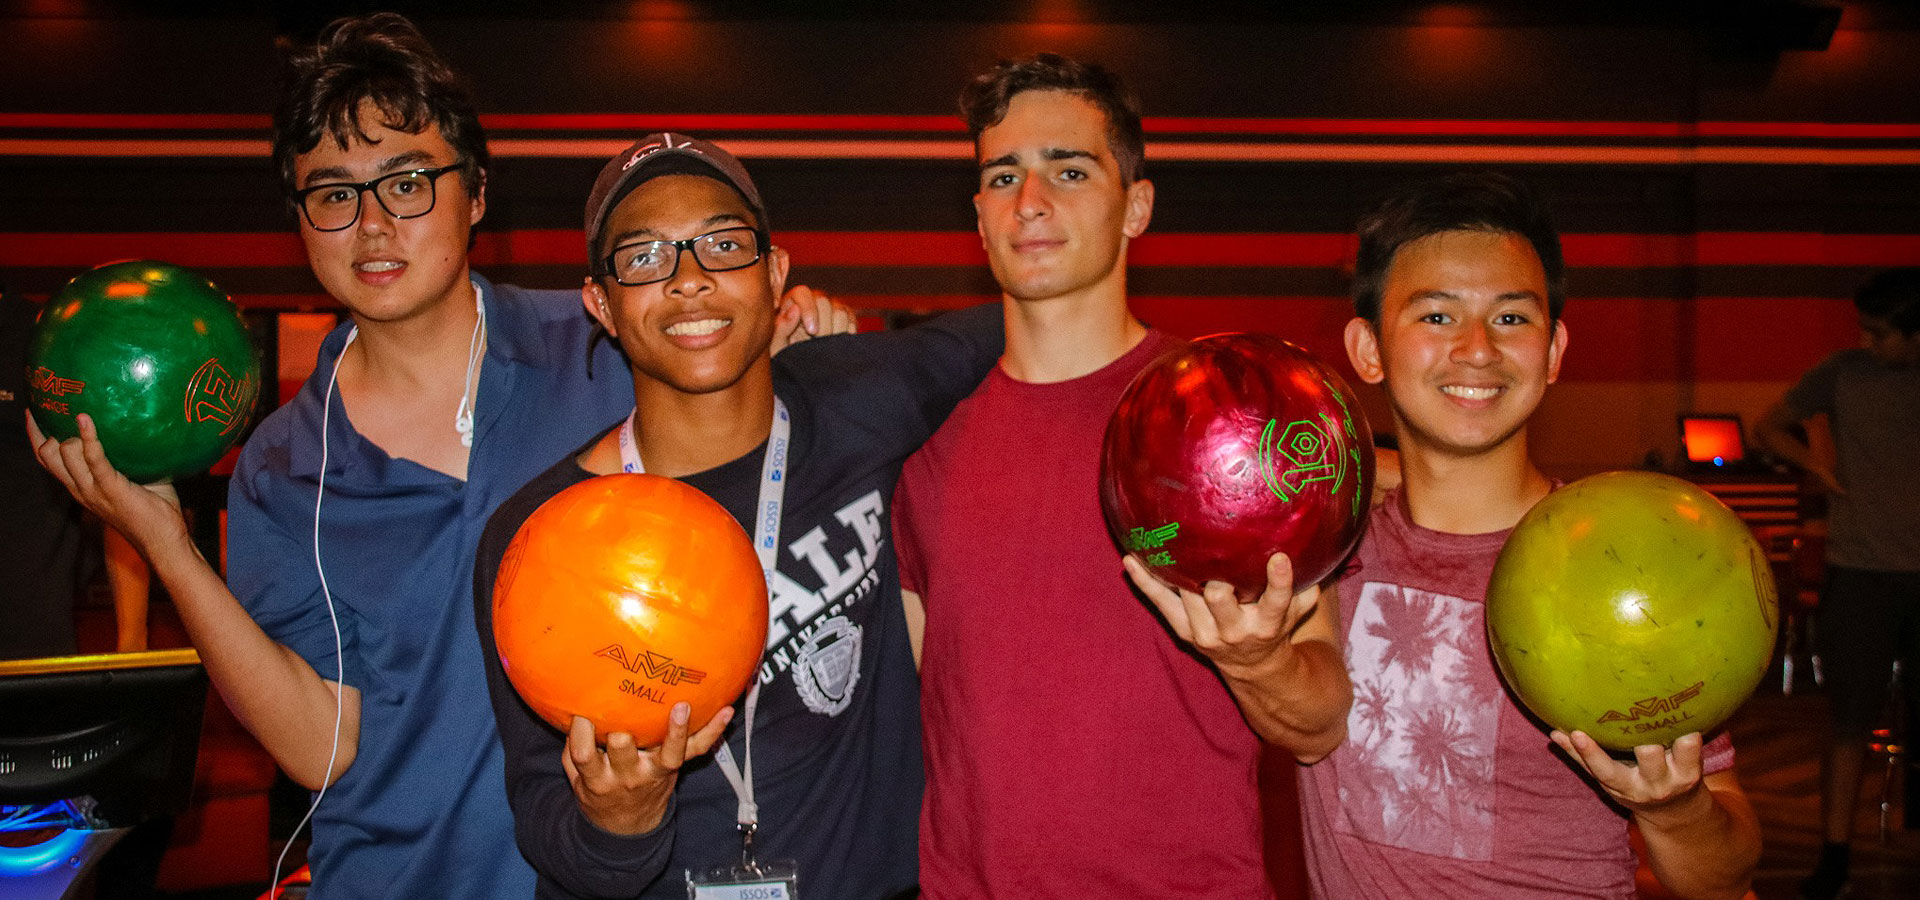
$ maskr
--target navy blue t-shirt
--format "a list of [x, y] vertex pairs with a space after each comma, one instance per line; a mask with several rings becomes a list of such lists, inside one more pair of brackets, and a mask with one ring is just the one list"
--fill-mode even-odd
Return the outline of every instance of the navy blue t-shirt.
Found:
[[[900, 331], [817, 339], [786, 350], [772, 361], [775, 391], [792, 413], [792, 453], [751, 750], [760, 822], [755, 844], [759, 859], [797, 861], [802, 895], [840, 900], [877, 900], [912, 893], [917, 881], [917, 828], [923, 776], [915, 674], [901, 606], [888, 510], [901, 465], [994, 365], [1002, 349], [1001, 311], [994, 303]], [[484, 533], [475, 572], [475, 614], [506, 757], [507, 786], [521, 849], [540, 874], [538, 897], [686, 897], [685, 875], [738, 860], [735, 794], [709, 755], [683, 768], [669, 817], [649, 834], [623, 838], [601, 831], [582, 815], [561, 766], [565, 735], [540, 720], [515, 694], [498, 661], [492, 637], [491, 596], [495, 571], [513, 534], [543, 501], [591, 476], [569, 455], [501, 506]], [[749, 532], [761, 478], [765, 444], [738, 459], [682, 479], [722, 503]], [[742, 753], [741, 717], [736, 717], [726, 741]]]

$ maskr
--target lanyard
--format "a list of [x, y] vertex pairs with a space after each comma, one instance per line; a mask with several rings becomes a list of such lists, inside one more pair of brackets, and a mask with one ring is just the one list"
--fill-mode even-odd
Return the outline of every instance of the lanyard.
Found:
[[[775, 397], [774, 413], [769, 434], [757, 504], [754, 513], [754, 544], [770, 593], [777, 559], [776, 551], [782, 517], [791, 427], [790, 415], [783, 401]], [[754, 799], [751, 759], [751, 735], [760, 686], [757, 673], [744, 705], [743, 744], [741, 763], [737, 765], [729, 746], [723, 740], [715, 753], [715, 758], [738, 798], [737, 819], [743, 842], [743, 865], [753, 867], [752, 842], [758, 819], [758, 809]], [[630, 413], [617, 433], [624, 473], [644, 473], [634, 433], [635, 411]]]

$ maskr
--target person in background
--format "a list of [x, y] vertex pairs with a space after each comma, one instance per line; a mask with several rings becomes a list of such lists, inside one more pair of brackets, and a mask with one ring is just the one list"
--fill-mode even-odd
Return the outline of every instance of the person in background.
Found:
[[[1870, 737], [1887, 705], [1893, 664], [1898, 659], [1908, 680], [1920, 662], [1920, 472], [1913, 463], [1920, 458], [1920, 266], [1883, 271], [1866, 282], [1853, 297], [1860, 330], [1860, 347], [1836, 352], [1809, 370], [1760, 420], [1755, 433], [1763, 448], [1803, 469], [1828, 495], [1829, 529], [1825, 552], [1827, 574], [1817, 614], [1816, 643], [1830, 700], [1830, 727], [1821, 765], [1822, 848], [1816, 867], [1799, 888], [1807, 900], [1832, 900], [1848, 886], [1852, 829]], [[1815, 457], [1802, 430], [1823, 415], [1837, 458], [1830, 464]], [[1918, 707], [1908, 710], [1908, 722], [1920, 722]]]

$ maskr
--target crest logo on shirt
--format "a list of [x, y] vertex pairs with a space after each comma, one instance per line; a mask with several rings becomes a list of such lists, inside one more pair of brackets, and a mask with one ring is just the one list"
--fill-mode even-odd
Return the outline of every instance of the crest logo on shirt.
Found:
[[823, 622], [798, 650], [792, 672], [797, 693], [809, 710], [824, 715], [836, 715], [845, 710], [852, 700], [853, 690], [859, 679], [859, 664], [861, 655], [862, 629], [844, 616], [834, 616]]
[[707, 676], [704, 671], [693, 669], [674, 663], [671, 657], [648, 650], [643, 650], [637, 654], [630, 654], [620, 645], [614, 644], [597, 651], [594, 655], [608, 658], [619, 664], [628, 671], [670, 685], [699, 683]]

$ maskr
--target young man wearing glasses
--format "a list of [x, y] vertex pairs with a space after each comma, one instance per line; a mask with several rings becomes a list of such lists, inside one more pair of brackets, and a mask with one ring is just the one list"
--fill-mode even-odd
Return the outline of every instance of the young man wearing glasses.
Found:
[[[762, 873], [722, 896], [769, 896], [789, 863], [807, 896], [876, 900], [912, 893], [922, 771], [916, 683], [890, 537], [888, 502], [903, 461], [992, 366], [1001, 349], [999, 311], [989, 304], [900, 331], [816, 340], [769, 357], [768, 338], [788, 269], [787, 253], [769, 244], [766, 214], [756, 188], [739, 162], [717, 146], [677, 133], [646, 137], [606, 164], [588, 202], [586, 231], [593, 274], [581, 293], [586, 310], [617, 340], [629, 363], [635, 400], [632, 417], [566, 457], [501, 506], [487, 527], [475, 573], [474, 601], [522, 850], [541, 875], [539, 896], [684, 898], [707, 871], [742, 860], [744, 832]], [[546, 499], [594, 475], [638, 470], [681, 479], [722, 503], [765, 550], [771, 606], [766, 654], [742, 709], [692, 723], [680, 703], [663, 744], [642, 749], [624, 732], [597, 736], [579, 717], [566, 735], [544, 724], [515, 694], [492, 650], [491, 593], [498, 562], [519, 526]], [[745, 773], [739, 788], [729, 783], [733, 758]], [[759, 812], [742, 824], [742, 793]]]
[[245, 725], [295, 780], [324, 794], [315, 811], [311, 850], [315, 897], [528, 897], [534, 873], [514, 848], [496, 737], [470, 617], [474, 549], [491, 510], [545, 466], [617, 419], [633, 402], [617, 353], [603, 345], [590, 366], [591, 326], [567, 292], [538, 293], [491, 283], [470, 270], [467, 253], [473, 228], [486, 211], [487, 144], [465, 89], [414, 27], [396, 14], [338, 21], [298, 58], [275, 118], [274, 153], [312, 269], [350, 319], [324, 341], [314, 373], [295, 399], [265, 420], [248, 441], [231, 484], [227, 583], [194, 551], [170, 488], [140, 489], [108, 467], [89, 426], [65, 446], [37, 438], [40, 457], [82, 500], [139, 547], [166, 586], [217, 688]]

